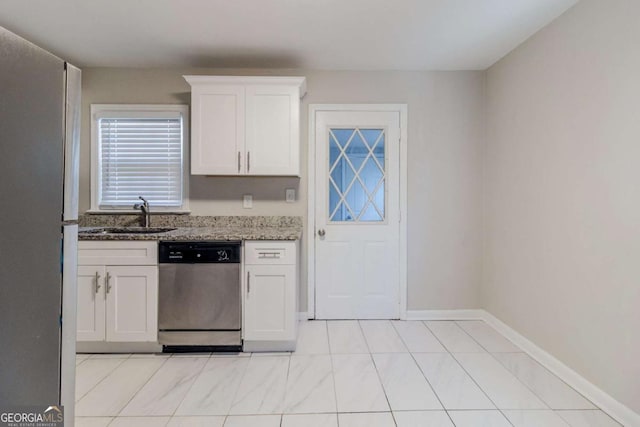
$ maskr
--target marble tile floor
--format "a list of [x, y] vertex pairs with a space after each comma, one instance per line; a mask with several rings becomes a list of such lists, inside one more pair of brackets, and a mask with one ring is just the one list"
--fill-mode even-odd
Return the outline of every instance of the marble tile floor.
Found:
[[484, 322], [479, 321], [310, 321], [301, 323], [297, 351], [290, 353], [195, 354], [181, 355], [151, 354], [77, 354], [76, 427], [202, 427], [574, 427], [621, 427], [615, 421]]

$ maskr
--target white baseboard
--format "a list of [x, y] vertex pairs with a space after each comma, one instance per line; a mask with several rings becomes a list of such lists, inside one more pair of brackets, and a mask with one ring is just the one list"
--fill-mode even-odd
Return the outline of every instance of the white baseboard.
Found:
[[[626, 427], [640, 427], [640, 415], [615, 399], [556, 358], [484, 309], [464, 309], [460, 310], [406, 310], [406, 320], [483, 320], [509, 339], [538, 362], [601, 409]], [[299, 320], [308, 320], [308, 312], [298, 312]]]
[[470, 309], [466, 310], [407, 310], [406, 320], [483, 320], [510, 340], [542, 365], [601, 409], [626, 427], [640, 427], [640, 415], [615, 399], [556, 358], [484, 309]]
[[480, 310], [483, 315], [482, 319], [522, 349], [538, 362], [601, 409], [626, 427], [640, 427], [640, 415], [630, 409], [590, 382], [572, 369], [525, 337], [490, 313], [485, 310]]
[[464, 309], [460, 310], [408, 310], [406, 313], [406, 320], [479, 320], [484, 318], [484, 310], [478, 309]]
[[304, 321], [309, 320], [309, 316], [308, 312], [298, 312], [298, 320], [300, 321]]
[[76, 342], [76, 352], [79, 353], [162, 353], [162, 345], [154, 342]]

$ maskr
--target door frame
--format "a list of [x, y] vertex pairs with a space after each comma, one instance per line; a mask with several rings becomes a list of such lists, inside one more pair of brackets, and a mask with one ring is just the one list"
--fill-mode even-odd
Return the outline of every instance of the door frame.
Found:
[[308, 154], [308, 180], [307, 184], [308, 214], [307, 235], [306, 239], [307, 247], [307, 309], [306, 318], [315, 319], [315, 292], [316, 288], [315, 279], [315, 238], [316, 234], [315, 225], [315, 201], [316, 165], [315, 153], [316, 147], [315, 132], [317, 112], [398, 112], [400, 116], [400, 135], [399, 172], [400, 176], [399, 213], [399, 306], [400, 319], [405, 320], [407, 316], [407, 295], [408, 291], [407, 270], [407, 214], [408, 202], [407, 198], [408, 176], [407, 165], [408, 161], [407, 148], [407, 120], [408, 108], [407, 104], [309, 104], [309, 110], [308, 131], [309, 135]]

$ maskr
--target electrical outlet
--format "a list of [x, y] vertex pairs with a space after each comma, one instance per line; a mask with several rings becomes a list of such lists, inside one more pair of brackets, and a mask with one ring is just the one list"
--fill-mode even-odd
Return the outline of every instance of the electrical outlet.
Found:
[[285, 201], [288, 203], [294, 203], [296, 195], [295, 194], [295, 189], [286, 189], [285, 194]]
[[243, 196], [243, 208], [247, 209], [251, 209], [253, 206], [252, 199], [252, 195], [250, 194]]

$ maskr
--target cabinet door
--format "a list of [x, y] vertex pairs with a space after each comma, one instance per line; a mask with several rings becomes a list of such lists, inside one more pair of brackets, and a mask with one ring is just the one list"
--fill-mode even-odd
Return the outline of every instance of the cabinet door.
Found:
[[246, 87], [246, 151], [247, 175], [276, 175], [299, 176], [300, 172], [299, 167], [299, 112], [299, 87], [275, 85], [252, 85]]
[[244, 340], [272, 341], [295, 340], [296, 307], [295, 302], [295, 265], [246, 265], [245, 300], [245, 311]]
[[157, 341], [158, 276], [157, 266], [108, 266], [106, 272], [106, 290], [107, 294], [106, 315], [106, 340], [118, 342], [149, 342]]
[[78, 266], [77, 291], [77, 341], [103, 341], [105, 338], [105, 291], [104, 286], [105, 270], [104, 266]]
[[191, 175], [236, 175], [244, 173], [245, 163], [244, 157], [245, 123], [245, 90], [243, 86], [237, 85], [204, 85], [194, 87], [192, 91], [191, 162]]

